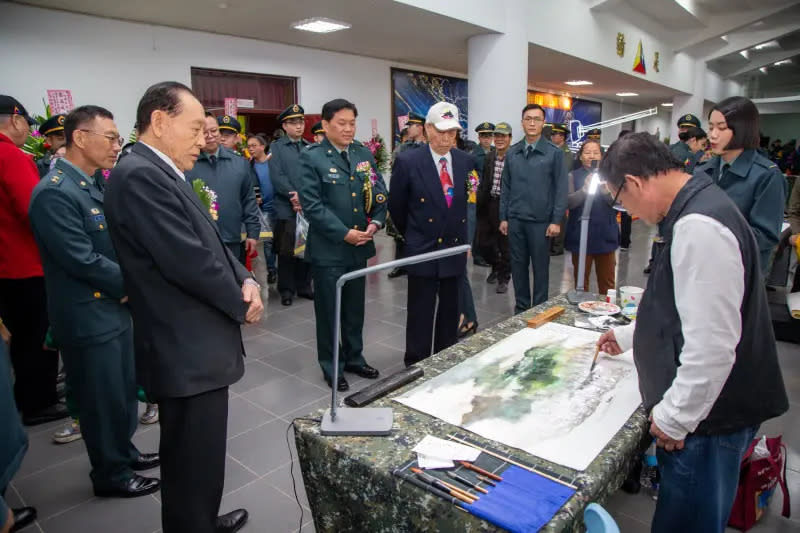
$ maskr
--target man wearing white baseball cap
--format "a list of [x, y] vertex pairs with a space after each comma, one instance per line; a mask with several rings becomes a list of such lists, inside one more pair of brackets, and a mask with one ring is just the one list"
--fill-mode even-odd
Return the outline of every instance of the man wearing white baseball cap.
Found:
[[[405, 253], [407, 257], [468, 243], [466, 216], [467, 193], [466, 186], [468, 177], [475, 169], [473, 160], [467, 153], [453, 148], [461, 128], [457, 106], [447, 102], [437, 102], [427, 112], [425, 127], [429, 143], [428, 147], [406, 151], [398, 155], [392, 172], [389, 208], [392, 219], [406, 241]], [[458, 338], [459, 288], [466, 264], [466, 255], [457, 255], [431, 262], [408, 266], [408, 289], [405, 364], [409, 366], [430, 356], [432, 344], [434, 354], [456, 343]]]

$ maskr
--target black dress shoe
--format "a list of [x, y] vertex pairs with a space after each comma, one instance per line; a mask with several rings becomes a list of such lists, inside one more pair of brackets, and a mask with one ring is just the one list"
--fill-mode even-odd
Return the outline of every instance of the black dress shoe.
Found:
[[651, 272], [651, 266], [648, 265], [643, 271], [644, 274], [650, 274]]
[[216, 524], [216, 529], [217, 533], [234, 533], [240, 530], [246, 523], [249, 517], [247, 510], [243, 509], [238, 509], [228, 513], [217, 517]]
[[406, 275], [407, 275], [407, 271], [403, 268], [399, 267], [395, 268], [388, 273], [388, 278], [392, 279]]
[[130, 465], [132, 470], [136, 471], [140, 471], [147, 470], [160, 466], [160, 457], [158, 453], [151, 453], [149, 454], [140, 454], [138, 458]]
[[[337, 380], [337, 391], [343, 392], [349, 390], [349, 384], [343, 376], [339, 376]], [[333, 380], [328, 375], [323, 377], [330, 388], [332, 386], [331, 381]]]
[[12, 509], [14, 520], [14, 524], [9, 531], [12, 533], [23, 529], [34, 522], [37, 517], [37, 510], [33, 507], [23, 507], [21, 508]]
[[357, 367], [345, 366], [344, 369], [347, 372], [353, 373], [361, 377], [369, 379], [375, 379], [379, 377], [379, 371], [372, 367], [367, 364]]
[[56, 387], [56, 391], [58, 399], [60, 400], [66, 396], [66, 383], [64, 382], [57, 382]]
[[23, 415], [23, 424], [27, 426], [33, 426], [50, 422], [62, 419], [68, 417], [68, 411], [65, 405], [60, 403], [57, 403], [36, 413], [29, 415]]
[[305, 292], [298, 292], [297, 295], [302, 298], [314, 301], [314, 292], [312, 291], [307, 291]]
[[487, 277], [486, 282], [490, 284], [492, 284], [496, 283], [498, 279], [498, 275], [497, 272], [491, 272], [489, 276]]
[[131, 478], [118, 484], [103, 488], [94, 487], [94, 494], [98, 497], [108, 497], [131, 498], [147, 495], [158, 491], [160, 487], [160, 480], [156, 478], [149, 478], [134, 474]]
[[476, 266], [484, 267], [488, 267], [491, 266], [487, 261], [482, 258], [474, 258], [472, 263]]
[[282, 297], [281, 300], [281, 304], [284, 306], [291, 306], [293, 300], [291, 296], [286, 296], [288, 297]]
[[504, 294], [507, 292], [508, 288], [508, 282], [506, 281], [500, 281], [496, 289], [496, 293], [499, 294]]
[[268, 284], [272, 284], [276, 283], [277, 279], [277, 273], [273, 271], [272, 272], [268, 272], [267, 281]]

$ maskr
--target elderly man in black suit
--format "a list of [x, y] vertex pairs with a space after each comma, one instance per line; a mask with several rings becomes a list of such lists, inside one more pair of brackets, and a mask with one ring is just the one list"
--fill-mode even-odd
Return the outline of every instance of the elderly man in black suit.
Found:
[[162, 489], [162, 523], [164, 533], [232, 533], [242, 528], [248, 517], [243, 509], [218, 517], [224, 479], [228, 401], [228, 386], [239, 380], [244, 372], [241, 324], [258, 322], [263, 310], [259, 286], [225, 245], [208, 211], [185, 179], [185, 173], [192, 168], [205, 142], [203, 137], [204, 109], [189, 88], [177, 82], [164, 82], [149, 87], [139, 103], [137, 113], [139, 141], [112, 172], [106, 192], [106, 215], [126, 286], [134, 327], [137, 376], [147, 395], [160, 405]]
[[[390, 216], [406, 241], [404, 255], [411, 256], [468, 243], [466, 215], [467, 194], [466, 185], [469, 174], [475, 171], [474, 160], [465, 152], [455, 149], [455, 137], [461, 129], [456, 105], [440, 101], [428, 110], [425, 127], [430, 146], [404, 152], [397, 156], [392, 172], [389, 204]], [[456, 343], [458, 338], [460, 276], [465, 275], [466, 255], [457, 255], [435, 261], [408, 266], [408, 291], [405, 365], [409, 366], [430, 356], [432, 344], [434, 354]]]

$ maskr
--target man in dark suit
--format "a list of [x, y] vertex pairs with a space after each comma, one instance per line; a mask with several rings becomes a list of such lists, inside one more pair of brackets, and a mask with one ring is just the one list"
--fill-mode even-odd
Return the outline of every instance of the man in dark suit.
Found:
[[153, 469], [159, 465], [158, 454], [141, 454], [131, 440], [137, 428], [138, 403], [134, 361], [133, 335], [123, 278], [109, 234], [104, 212], [104, 183], [94, 178], [97, 169], [113, 167], [123, 141], [109, 111], [99, 106], [81, 106], [70, 113], [65, 119], [66, 154], [34, 189], [29, 210], [29, 216], [44, 268], [49, 316], [53, 338], [60, 349], [67, 373], [67, 384], [76, 404], [82, 434], [92, 467], [90, 475], [96, 496], [134, 497], [147, 495], [158, 490], [159, 480], [136, 475], [134, 471]]
[[[405, 256], [411, 256], [468, 243], [467, 236], [466, 205], [467, 201], [466, 180], [469, 173], [475, 170], [473, 158], [468, 154], [455, 148], [455, 137], [461, 129], [456, 106], [446, 102], [439, 102], [431, 107], [427, 115], [425, 126], [430, 146], [408, 151], [398, 155], [393, 168], [389, 208], [392, 219], [406, 241]], [[408, 266], [408, 295], [405, 364], [409, 366], [430, 356], [432, 343], [434, 354], [456, 343], [458, 336], [460, 276], [465, 273], [466, 255], [457, 255], [431, 262]], [[438, 295], [438, 312], [436, 301]]]
[[176, 82], [163, 82], [148, 88], [136, 109], [140, 140], [112, 172], [106, 191], [106, 210], [112, 239], [123, 273], [134, 324], [137, 376], [148, 398], [159, 404], [161, 429], [162, 523], [164, 533], [230, 533], [242, 529], [248, 514], [243, 509], [218, 517], [224, 479], [229, 385], [239, 380], [244, 372], [241, 324], [258, 322], [263, 310], [259, 286], [225, 245], [208, 211], [185, 179], [184, 173], [192, 168], [203, 146], [204, 109], [188, 87]]

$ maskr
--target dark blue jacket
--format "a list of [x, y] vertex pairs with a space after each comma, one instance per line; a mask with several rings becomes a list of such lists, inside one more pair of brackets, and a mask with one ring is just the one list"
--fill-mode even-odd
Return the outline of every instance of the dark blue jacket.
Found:
[[0, 489], [0, 523], [4, 523], [8, 514], [8, 508], [3, 498], [3, 493], [18, 470], [28, 447], [28, 438], [21, 423], [14, 397], [9, 354], [5, 342], [0, 340]]
[[[611, 206], [606, 193], [599, 188], [593, 201], [588, 229], [587, 254], [604, 254], [617, 250], [619, 241], [619, 228], [616, 217], [618, 212]], [[572, 172], [573, 186], [576, 192], [569, 196], [577, 201], [574, 205], [570, 200], [570, 215], [567, 221], [565, 239], [565, 248], [572, 253], [578, 253], [580, 246], [581, 218], [583, 211], [585, 196], [581, 189], [589, 175], [589, 169], [582, 168]]]
[[761, 263], [761, 271], [765, 274], [769, 266], [769, 260], [773, 250], [777, 245], [780, 237], [787, 192], [787, 182], [777, 165], [759, 154], [752, 148], [741, 153], [726, 172], [722, 173], [721, 167], [724, 163], [720, 157], [716, 156], [696, 168], [694, 175], [702, 175], [710, 177], [719, 187], [723, 189], [738, 207], [754, 232], [758, 246]]
[[55, 342], [60, 346], [82, 346], [105, 342], [130, 328], [131, 319], [127, 306], [119, 302], [126, 294], [123, 277], [111, 239], [104, 209], [104, 193], [82, 173], [63, 158], [57, 161], [55, 167], [34, 187], [29, 210], [29, 217], [40, 253], [45, 276], [49, 318]]
[[[390, 183], [389, 210], [393, 222], [405, 239], [404, 256], [411, 256], [460, 245], [467, 244], [466, 201], [466, 176], [475, 169], [472, 157], [464, 151], [451, 148], [452, 166], [451, 176], [454, 187], [453, 204], [448, 208], [442, 189], [439, 173], [428, 146], [400, 153], [395, 160]], [[431, 278], [441, 278], [454, 277], [463, 274], [466, 264], [466, 256], [462, 254], [430, 262], [406, 267], [410, 275]]]
[[567, 204], [567, 170], [564, 163], [564, 154], [562, 150], [542, 137], [528, 159], [525, 154], [526, 146], [524, 139], [509, 148], [502, 176], [499, 221], [507, 221], [512, 218], [527, 222], [554, 224], [560, 224], [565, 216]]
[[225, 243], [240, 243], [243, 224], [247, 238], [259, 239], [260, 223], [254, 188], [258, 183], [255, 172], [247, 160], [224, 147], [220, 146], [216, 164], [212, 167], [208, 153], [202, 152], [195, 165], [186, 175], [187, 181], [191, 184], [193, 180], [200, 179], [217, 194], [218, 210], [218, 227]]

